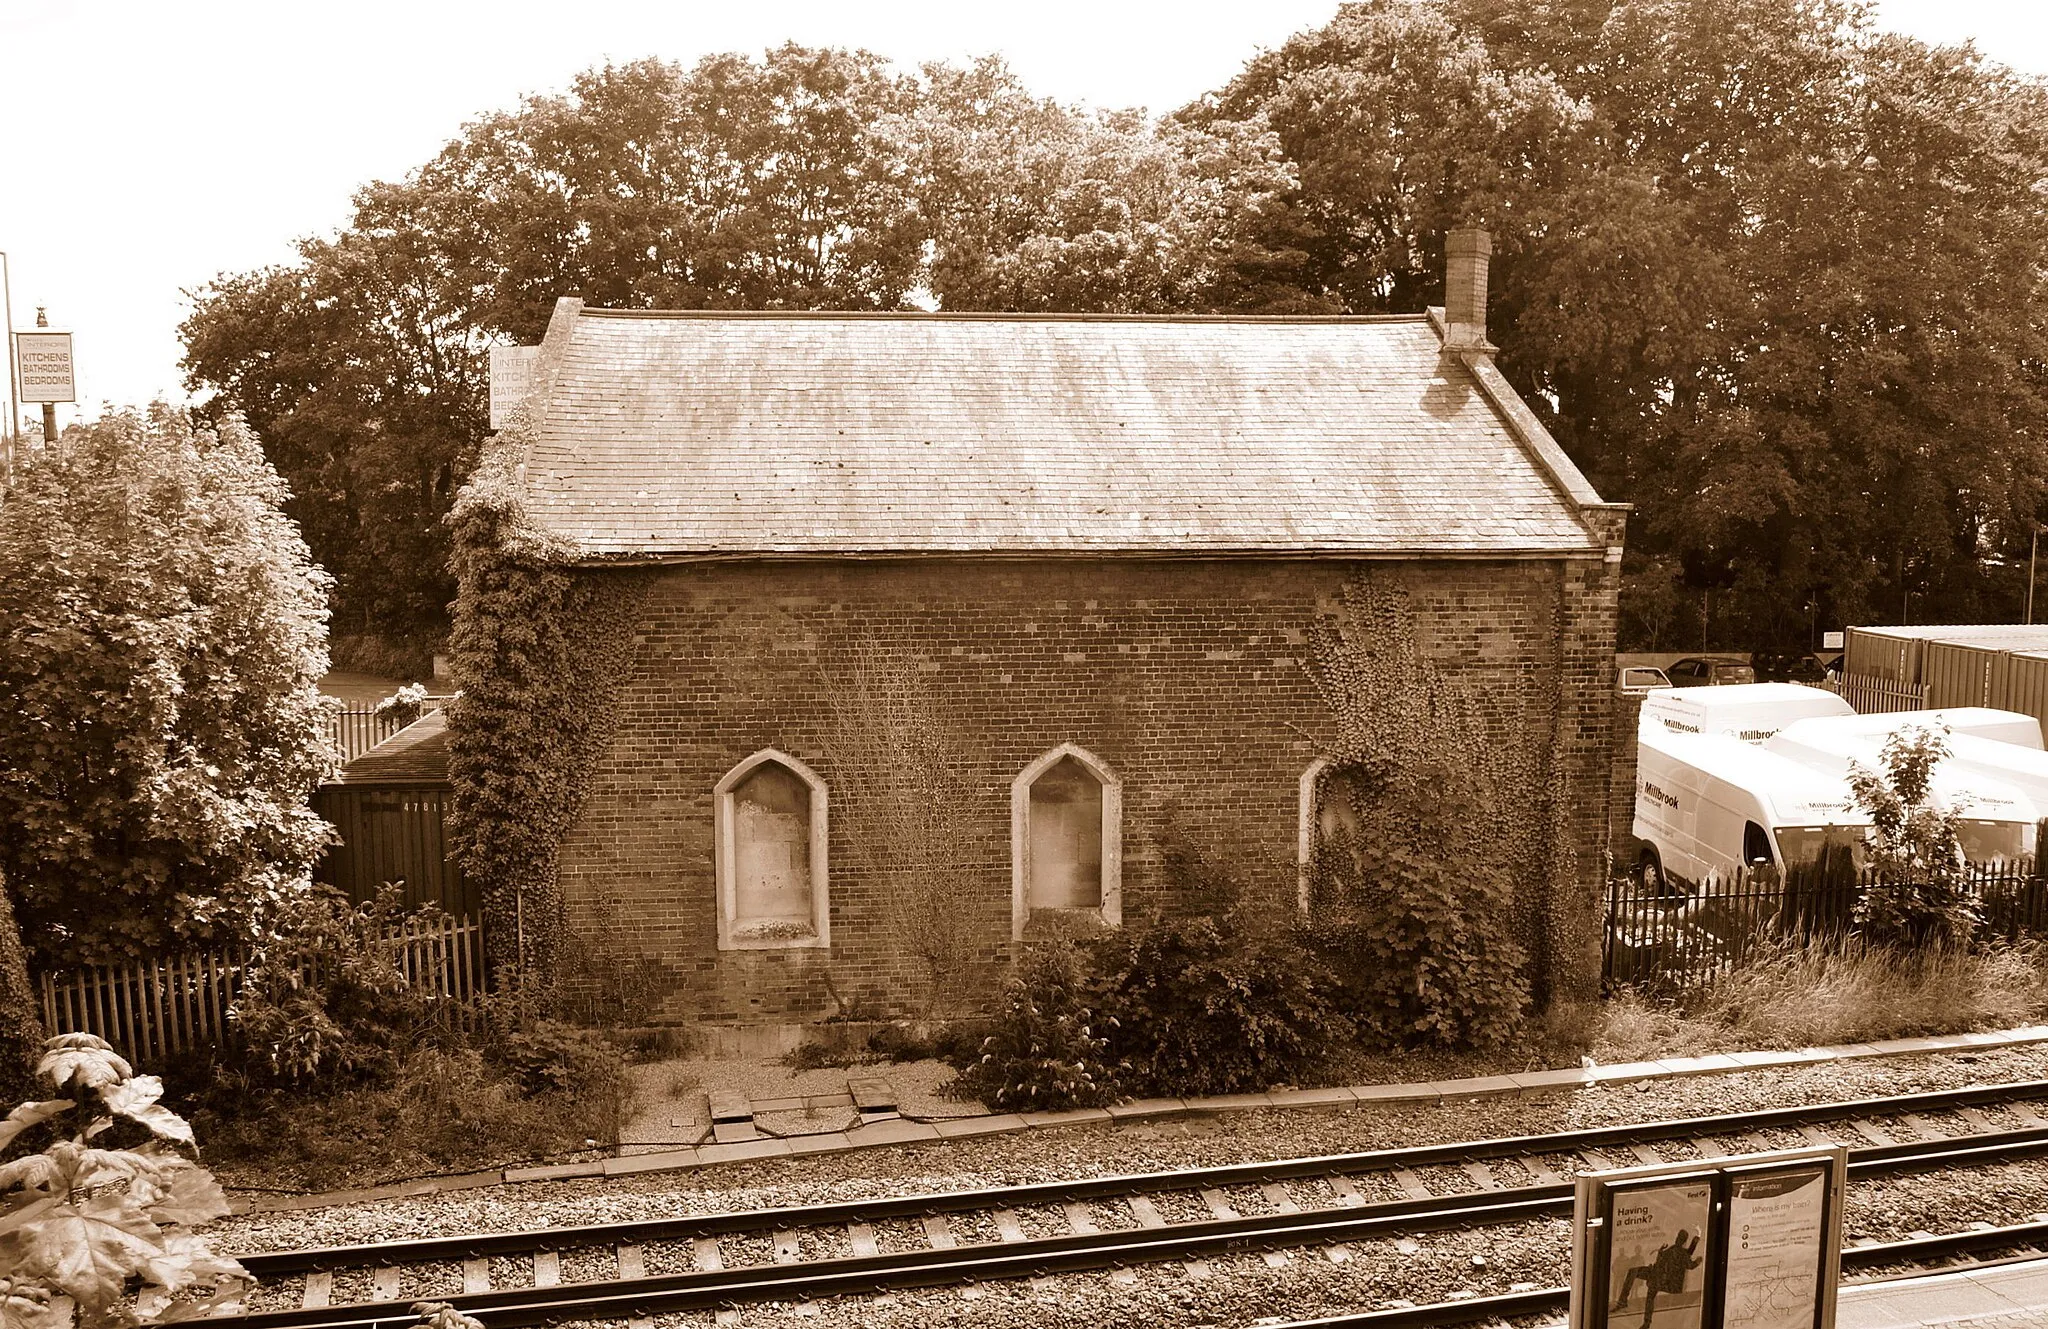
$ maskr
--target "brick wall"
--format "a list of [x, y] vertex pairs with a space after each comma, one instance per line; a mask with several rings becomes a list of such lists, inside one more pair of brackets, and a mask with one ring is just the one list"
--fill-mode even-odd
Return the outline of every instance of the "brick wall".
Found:
[[960, 852], [957, 907], [973, 919], [982, 980], [992, 979], [1010, 950], [1010, 783], [1023, 766], [1062, 742], [1076, 743], [1107, 763], [1122, 780], [1124, 917], [1171, 903], [1161, 878], [1160, 835], [1171, 819], [1285, 909], [1294, 902], [1298, 785], [1329, 719], [1301, 665], [1308, 627], [1364, 565], [1407, 584], [1427, 650], [1546, 725], [1569, 801], [1580, 901], [1596, 898], [1609, 785], [1616, 566], [1593, 560], [1362, 564], [1340, 560], [1125, 561], [1059, 560], [695, 564], [660, 572], [647, 599], [609, 748], [599, 759], [583, 814], [559, 858], [569, 927], [593, 944], [653, 956], [665, 976], [664, 1016], [722, 1020], [806, 1018], [831, 1012], [831, 995], [895, 1006], [916, 967], [886, 936], [877, 881], [867, 880], [833, 826], [830, 950], [717, 951], [713, 787], [737, 762], [766, 747], [786, 751], [834, 781], [825, 747], [832, 680], [846, 673], [864, 635], [911, 650], [944, 718], [966, 736], [959, 813], [972, 832]]

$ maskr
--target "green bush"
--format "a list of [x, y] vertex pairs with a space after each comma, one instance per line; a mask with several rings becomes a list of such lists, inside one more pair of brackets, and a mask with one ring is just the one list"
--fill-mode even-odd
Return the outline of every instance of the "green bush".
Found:
[[539, 1019], [495, 1037], [486, 1052], [490, 1061], [509, 1072], [526, 1093], [575, 1092], [605, 1078], [623, 1075], [624, 1060], [618, 1049], [607, 1040], [593, 1036], [593, 1031], [555, 1020]]
[[293, 896], [273, 914], [249, 964], [244, 984], [229, 1012], [233, 1046], [243, 1073], [256, 1081], [308, 1086], [318, 1082], [352, 1081], [389, 1082], [405, 1054], [423, 1042], [446, 1041], [451, 1034], [447, 996], [408, 979], [392, 935], [407, 923], [439, 915], [431, 906], [406, 915], [398, 889], [387, 884], [374, 901], [355, 906], [337, 889], [317, 884]]
[[1032, 946], [1009, 983], [979, 1057], [954, 1081], [956, 1090], [1005, 1111], [1058, 1110], [1105, 1105], [1120, 1098], [1116, 1068], [1107, 1058], [1108, 1042], [1097, 1029], [1103, 1023], [1088, 1002], [1088, 975], [1079, 950], [1063, 937]]
[[1454, 770], [1417, 760], [1387, 776], [1326, 781], [1324, 797], [1349, 800], [1355, 831], [1340, 831], [1318, 846], [1314, 871], [1314, 946], [1343, 984], [1343, 1003], [1357, 1027], [1385, 1048], [1486, 1049], [1505, 1045], [1521, 1034], [1530, 1004], [1527, 954], [1514, 938], [1511, 920], [1513, 885], [1498, 857], [1476, 841], [1477, 810], [1460, 794]]
[[1131, 1090], [1174, 1096], [1248, 1092], [1309, 1079], [1350, 1039], [1353, 1027], [1334, 1001], [1339, 987], [1333, 974], [1285, 928], [1268, 922], [1253, 906], [1236, 906], [1222, 914], [1148, 920], [1110, 933], [1092, 943], [1102, 1009], [1115, 1020], [1109, 1031], [1111, 1055], [1128, 1065], [1126, 1080]]

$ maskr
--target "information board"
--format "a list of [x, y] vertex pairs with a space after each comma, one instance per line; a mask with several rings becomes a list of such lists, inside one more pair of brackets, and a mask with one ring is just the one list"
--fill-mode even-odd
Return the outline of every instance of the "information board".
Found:
[[489, 352], [489, 427], [494, 431], [503, 429], [509, 421], [511, 411], [525, 400], [531, 387], [533, 367], [540, 347], [492, 346]]
[[1832, 1329], [1841, 1240], [1840, 1197], [1846, 1176], [1847, 1150], [1838, 1148], [1789, 1151], [1584, 1174], [1576, 1182], [1571, 1329]]
[[23, 403], [70, 403], [76, 400], [71, 333], [38, 330], [15, 333], [20, 396]]

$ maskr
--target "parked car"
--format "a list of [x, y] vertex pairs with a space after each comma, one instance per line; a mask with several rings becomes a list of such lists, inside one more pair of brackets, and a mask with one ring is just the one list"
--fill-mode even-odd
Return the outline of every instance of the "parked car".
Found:
[[1753, 683], [1757, 681], [1754, 668], [1749, 663], [1724, 658], [1706, 657], [1690, 657], [1676, 662], [1664, 670], [1673, 687], [1706, 686]]
[[1672, 687], [1670, 680], [1661, 669], [1651, 666], [1625, 666], [1620, 669], [1619, 690], [1623, 695], [1642, 696], [1655, 689]]

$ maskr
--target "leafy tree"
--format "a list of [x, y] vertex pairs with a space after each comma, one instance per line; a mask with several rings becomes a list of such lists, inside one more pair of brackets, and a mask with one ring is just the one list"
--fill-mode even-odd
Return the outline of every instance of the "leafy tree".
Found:
[[2014, 562], [2048, 483], [2043, 384], [2048, 362], [2038, 235], [2048, 174], [2048, 91], [1976, 56], [1876, 33], [1863, 9], [1831, 0], [1367, 0], [1260, 58], [1192, 115], [1197, 119], [1267, 117], [1301, 181], [1270, 213], [1299, 254], [1302, 287], [1351, 311], [1414, 310], [1438, 297], [1436, 235], [1467, 217], [1490, 224], [1496, 237], [1492, 330], [1506, 370], [1606, 496], [1636, 502], [1623, 624], [1635, 641], [1808, 649], [1822, 624], [1944, 613], [1992, 618], [2013, 608]]
[[28, 1329], [69, 1329], [72, 1318], [55, 1298], [71, 1297], [78, 1320], [89, 1329], [199, 1317], [234, 1296], [247, 1273], [234, 1259], [214, 1253], [198, 1229], [229, 1212], [224, 1194], [207, 1171], [177, 1151], [194, 1145], [191, 1127], [159, 1102], [164, 1087], [156, 1076], [140, 1076], [103, 1041], [90, 1034], [64, 1034], [49, 1040], [37, 1073], [54, 1087], [56, 1097], [22, 1104], [0, 1122], [0, 1150], [9, 1149], [25, 1136], [55, 1136], [50, 1146], [0, 1165], [0, 1302], [7, 1325]]
[[917, 110], [896, 125], [932, 243], [926, 282], [943, 308], [1051, 312], [1184, 312], [1218, 305], [1297, 302], [1295, 294], [1256, 287], [1262, 267], [1287, 261], [1269, 252], [1260, 238], [1264, 212], [1293, 181], [1275, 138], [1260, 121], [1201, 127], [1172, 119], [1150, 123], [1139, 112], [1094, 113], [1033, 97], [999, 60], [990, 56], [965, 69], [930, 64]]
[[0, 690], [12, 700], [0, 730], [0, 865], [35, 960], [47, 965], [110, 960], [238, 934], [262, 908], [302, 888], [329, 831], [306, 807], [306, 795], [330, 767], [317, 680], [326, 671], [324, 574], [310, 564], [304, 542], [279, 508], [287, 493], [247, 427], [231, 416], [216, 431], [197, 427], [182, 413], [158, 403], [145, 413], [124, 410], [67, 430], [58, 446], [29, 450], [0, 509]]
[[1934, 944], [1967, 943], [1984, 921], [1981, 907], [1968, 885], [1968, 873], [1954, 813], [1934, 804], [1931, 783], [1937, 766], [1950, 754], [1944, 730], [1909, 725], [1890, 734], [1881, 750], [1881, 772], [1852, 766], [1851, 789], [1858, 805], [1873, 818], [1869, 865], [1876, 871], [1857, 902], [1855, 917], [1859, 930], [1876, 943], [1918, 949]]

